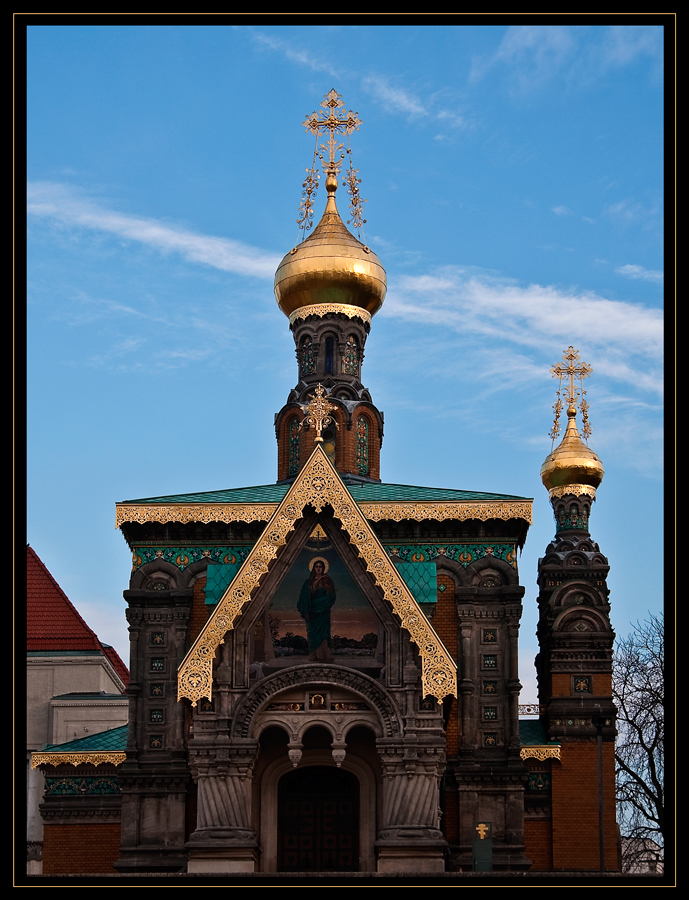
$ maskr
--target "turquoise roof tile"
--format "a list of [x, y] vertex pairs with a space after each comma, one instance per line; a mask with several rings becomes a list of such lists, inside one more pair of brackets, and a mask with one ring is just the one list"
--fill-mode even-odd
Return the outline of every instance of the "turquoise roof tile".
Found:
[[[380, 483], [366, 483], [345, 485], [356, 502], [464, 502], [475, 501], [482, 502], [509, 500], [518, 501], [528, 499], [521, 496], [452, 489]], [[121, 503], [142, 504], [159, 503], [163, 504], [266, 503], [279, 503], [288, 492], [290, 485], [284, 484], [264, 485], [205, 492], [153, 497], [125, 501]]]
[[124, 725], [110, 730], [60, 744], [50, 744], [46, 746], [43, 752], [117, 752], [126, 750], [128, 725]]

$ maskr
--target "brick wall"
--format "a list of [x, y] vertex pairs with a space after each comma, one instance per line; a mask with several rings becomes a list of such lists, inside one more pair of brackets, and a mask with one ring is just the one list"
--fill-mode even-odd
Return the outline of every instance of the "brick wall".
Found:
[[548, 871], [552, 869], [553, 860], [552, 847], [552, 823], [550, 819], [536, 820], [525, 819], [524, 827], [525, 854], [532, 862], [531, 871]]
[[[597, 754], [597, 741], [569, 741], [562, 745], [560, 764], [552, 763], [552, 832], [553, 853], [552, 868], [557, 869], [584, 869], [597, 870], [599, 866], [598, 771]], [[603, 745], [603, 775], [605, 868], [617, 870], [617, 832], [615, 814], [615, 783], [614, 744], [606, 741]]]
[[112, 864], [120, 857], [120, 823], [86, 823], [44, 825], [43, 852], [43, 874], [102, 874], [116, 872]]
[[199, 634], [215, 607], [205, 603], [205, 597], [206, 577], [198, 579], [193, 586], [193, 594], [192, 607], [189, 622], [189, 647]]

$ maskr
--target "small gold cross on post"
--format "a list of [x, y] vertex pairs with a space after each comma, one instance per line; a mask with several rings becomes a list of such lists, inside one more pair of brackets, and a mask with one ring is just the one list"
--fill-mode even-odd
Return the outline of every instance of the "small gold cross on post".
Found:
[[315, 441], [318, 443], [323, 443], [323, 439], [321, 433], [324, 427], [333, 424], [338, 427], [336, 420], [329, 414], [338, 408], [329, 402], [326, 398], [324, 389], [319, 382], [314, 395], [310, 395], [311, 399], [307, 405], [301, 407], [305, 415], [302, 425], [305, 423], [316, 428], [316, 436]]

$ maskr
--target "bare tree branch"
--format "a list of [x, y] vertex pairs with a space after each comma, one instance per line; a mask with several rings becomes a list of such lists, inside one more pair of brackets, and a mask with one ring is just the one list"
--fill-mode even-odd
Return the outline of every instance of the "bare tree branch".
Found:
[[613, 680], [613, 698], [617, 707], [616, 784], [618, 817], [623, 840], [623, 869], [628, 871], [639, 863], [634, 857], [645, 852], [653, 842], [661, 849], [664, 845], [664, 626], [663, 616], [649, 615], [649, 619], [642, 623], [637, 622], [632, 632], [617, 643], [614, 657]]

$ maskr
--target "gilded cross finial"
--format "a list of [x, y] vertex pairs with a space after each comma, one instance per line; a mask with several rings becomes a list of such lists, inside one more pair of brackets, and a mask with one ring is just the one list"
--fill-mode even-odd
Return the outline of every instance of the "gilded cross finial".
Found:
[[337, 421], [329, 414], [338, 408], [326, 399], [324, 388], [319, 383], [316, 389], [315, 394], [309, 395], [311, 399], [309, 403], [301, 407], [305, 417], [302, 423], [316, 428], [316, 436], [315, 440], [318, 444], [323, 442], [321, 435], [322, 430], [327, 426], [333, 424], [338, 428]]
[[[567, 404], [568, 410], [575, 414], [577, 405], [581, 408], [583, 427], [583, 435], [586, 439], [591, 435], [591, 430], [588, 420], [588, 404], [585, 399], [586, 393], [582, 385], [583, 379], [590, 376], [592, 372], [592, 367], [583, 361], [578, 363], [579, 354], [571, 344], [563, 354], [563, 360], [550, 368], [552, 377], [559, 378], [559, 383], [556, 402], [553, 406], [555, 417], [553, 427], [549, 435], [554, 440], [560, 432], [559, 418], [563, 405], [563, 379], [567, 378], [568, 382], [564, 390], [564, 400]], [[579, 388], [575, 387], [575, 378], [579, 379]]]
[[[345, 153], [344, 144], [335, 137], [341, 135], [347, 138], [346, 152], [349, 156], [349, 169], [343, 183], [348, 189], [352, 201], [350, 207], [352, 218], [348, 223], [353, 223], [357, 229], [361, 229], [366, 220], [362, 218], [364, 200], [360, 197], [359, 186], [361, 179], [357, 178], [358, 170], [353, 169], [349, 144], [349, 134], [358, 129], [361, 122], [357, 113], [352, 111], [342, 112], [344, 105], [340, 95], [332, 88], [320, 104], [326, 112], [314, 111], [302, 124], [317, 139], [311, 168], [306, 170], [307, 176], [304, 182], [297, 223], [304, 232], [313, 226], [313, 205], [320, 177], [316, 161], [317, 157], [321, 160], [327, 178], [326, 183], [329, 193], [336, 191], [337, 179]], [[327, 142], [319, 144], [317, 140], [327, 134]]]

